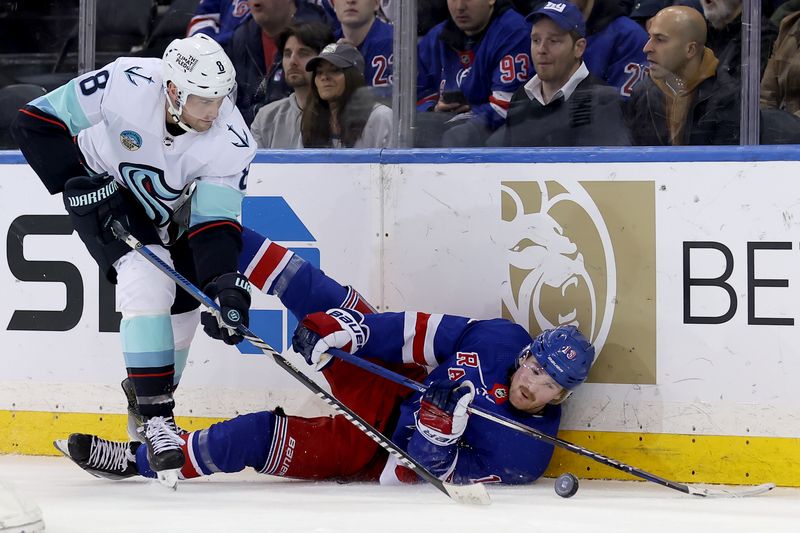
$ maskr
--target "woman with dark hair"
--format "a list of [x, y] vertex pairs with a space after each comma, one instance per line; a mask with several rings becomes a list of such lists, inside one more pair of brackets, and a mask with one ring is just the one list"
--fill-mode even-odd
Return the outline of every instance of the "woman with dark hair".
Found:
[[306, 70], [312, 72], [311, 93], [304, 109], [301, 124], [303, 146], [307, 148], [382, 148], [392, 145], [392, 111], [387, 106], [377, 103], [366, 86], [364, 78], [364, 59], [356, 47], [344, 42], [327, 45], [319, 55], [308, 61]]

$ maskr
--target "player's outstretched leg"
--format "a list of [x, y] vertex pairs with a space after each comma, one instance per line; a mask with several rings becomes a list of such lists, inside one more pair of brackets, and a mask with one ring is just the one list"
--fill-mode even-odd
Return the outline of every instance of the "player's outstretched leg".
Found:
[[54, 445], [60, 452], [73, 461], [80, 467], [96, 477], [118, 480], [134, 476], [139, 474], [136, 464], [136, 450], [142, 445], [138, 442], [116, 442], [105, 440], [93, 435], [75, 433], [70, 435], [68, 439], [55, 441]]

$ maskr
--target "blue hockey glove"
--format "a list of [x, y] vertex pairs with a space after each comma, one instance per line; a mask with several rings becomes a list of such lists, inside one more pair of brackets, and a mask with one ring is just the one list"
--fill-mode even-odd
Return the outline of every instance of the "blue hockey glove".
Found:
[[439, 446], [448, 446], [457, 442], [465, 431], [469, 414], [466, 409], [475, 396], [475, 387], [470, 381], [454, 382], [445, 379], [432, 383], [422, 397], [416, 423], [418, 431], [430, 442]]
[[227, 344], [234, 345], [242, 341], [244, 337], [236, 331], [236, 327], [240, 325], [249, 326], [249, 309], [251, 301], [251, 286], [246, 277], [237, 272], [222, 274], [205, 287], [204, 291], [211, 299], [215, 299], [220, 306], [221, 314], [219, 319], [207, 311], [201, 313], [201, 323], [206, 334], [215, 339], [221, 340]]
[[309, 365], [317, 365], [317, 371], [326, 365], [328, 358], [322, 356], [331, 348], [341, 349], [350, 353], [354, 353], [366, 343], [369, 337], [369, 328], [363, 323], [364, 315], [353, 310], [335, 308], [324, 312], [312, 313], [305, 317], [298, 326], [293, 336], [292, 345], [295, 351], [303, 356]]

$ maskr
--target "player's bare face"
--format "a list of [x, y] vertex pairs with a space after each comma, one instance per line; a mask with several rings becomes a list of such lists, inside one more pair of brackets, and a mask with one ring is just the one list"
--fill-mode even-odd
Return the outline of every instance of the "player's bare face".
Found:
[[468, 35], [473, 35], [479, 33], [488, 25], [494, 6], [495, 0], [447, 0], [448, 9], [454, 22], [459, 29]]
[[514, 407], [522, 412], [537, 413], [548, 403], [561, 397], [563, 389], [539, 364], [533, 356], [529, 355], [522, 360], [519, 368], [512, 376], [509, 392], [509, 400]]
[[344, 26], [357, 28], [370, 23], [374, 20], [378, 4], [377, 0], [334, 0], [334, 9], [341, 24]]
[[206, 98], [194, 95], [189, 95], [181, 113], [181, 120], [193, 128], [197, 131], [202, 132], [210, 129], [218, 115], [221, 106], [225, 97], [211, 98]]
[[320, 61], [316, 68], [314, 80], [316, 87], [321, 99], [331, 103], [338, 103], [345, 91], [345, 75], [343, 71], [337, 67], [326, 61]]
[[290, 36], [287, 40], [283, 50], [283, 54], [282, 63], [287, 83], [292, 88], [304, 87], [310, 84], [311, 77], [311, 73], [306, 71], [305, 67], [308, 61], [318, 53], [303, 43], [294, 36]]
[[678, 36], [677, 29], [670, 19], [662, 14], [655, 17], [649, 22], [648, 29], [649, 38], [643, 49], [649, 64], [650, 76], [655, 79], [666, 79], [676, 76], [686, 63], [685, 44]]
[[537, 74], [542, 81], [555, 84], [560, 86], [566, 83], [579, 66], [585, 40], [581, 39], [574, 41], [571, 35], [562, 29], [549, 18], [542, 18], [534, 24], [531, 34], [531, 53]]

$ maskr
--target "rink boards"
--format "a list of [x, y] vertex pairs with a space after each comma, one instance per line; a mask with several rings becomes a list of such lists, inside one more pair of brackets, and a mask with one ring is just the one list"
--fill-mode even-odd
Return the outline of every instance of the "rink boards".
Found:
[[[800, 298], [800, 218], [800, 148], [677, 149], [666, 151], [576, 150], [472, 152], [374, 151], [261, 152], [250, 170], [243, 223], [292, 248], [342, 282], [355, 286], [380, 310], [413, 310], [487, 318], [504, 315], [536, 332], [553, 324], [577, 323], [601, 350], [588, 382], [565, 407], [563, 438], [673, 479], [702, 482], [799, 484], [800, 468], [797, 464], [800, 397], [797, 392]], [[0, 215], [6, 235], [0, 343], [0, 453], [51, 453], [50, 440], [73, 431], [95, 431], [113, 437], [124, 437], [124, 400], [117, 384], [125, 373], [119, 346], [113, 288], [99, 280], [97, 269], [69, 225], [58, 197], [50, 197], [17, 153], [0, 154]], [[278, 368], [249, 346], [240, 351], [211, 341], [199, 332], [176, 398], [184, 426], [199, 427], [221, 418], [280, 405], [291, 413], [314, 415], [328, 411]], [[295, 323], [274, 298], [257, 295], [250, 326], [276, 348], [284, 349]], [[558, 451], [549, 472], [575, 471], [581, 477], [619, 477], [617, 472]]]

